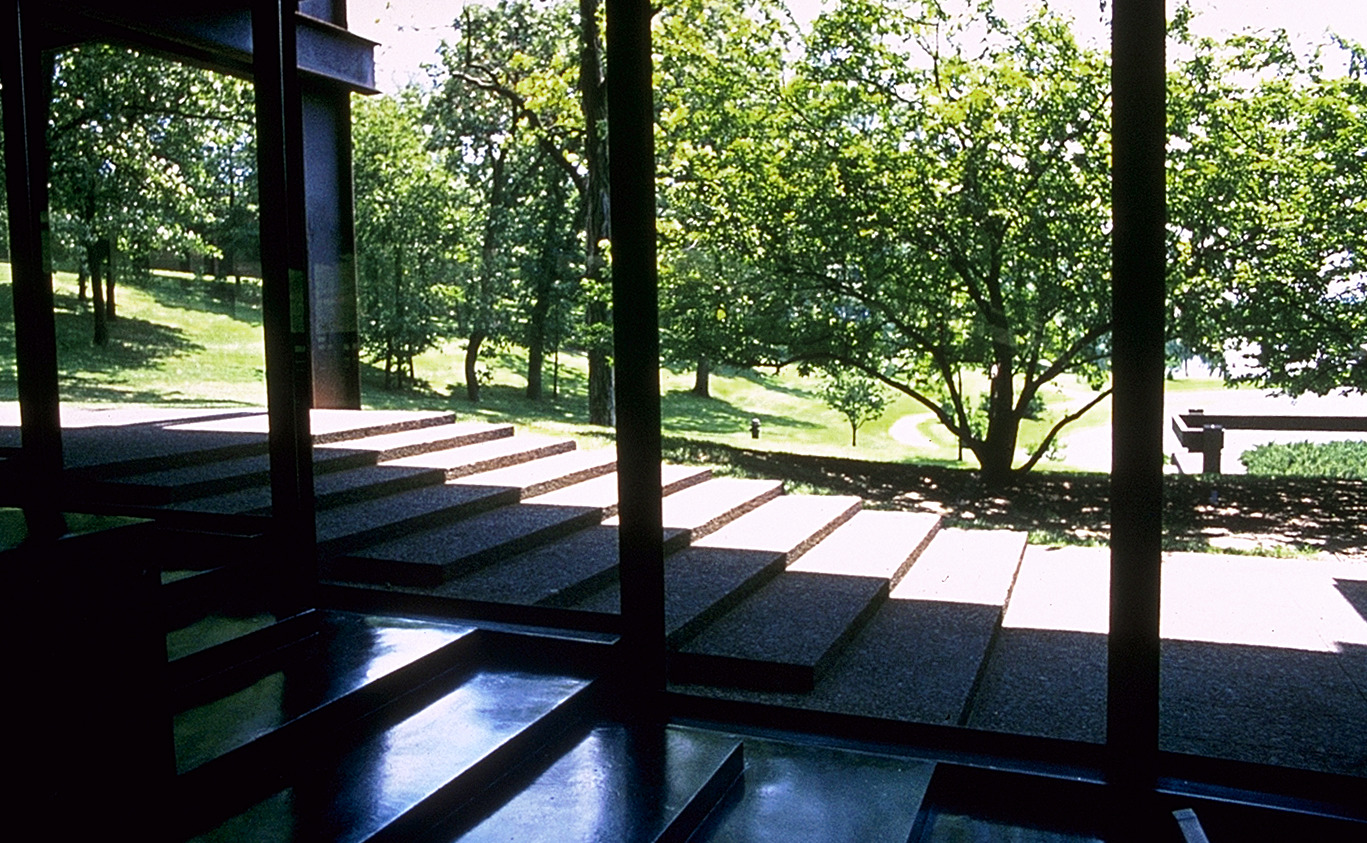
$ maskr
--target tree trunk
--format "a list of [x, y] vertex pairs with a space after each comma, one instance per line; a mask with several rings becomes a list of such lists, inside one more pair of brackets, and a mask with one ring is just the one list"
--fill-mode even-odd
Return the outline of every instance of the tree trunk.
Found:
[[115, 287], [115, 265], [116, 245], [112, 236], [108, 241], [107, 250], [108, 260], [106, 274], [106, 295], [105, 302], [107, 314], [107, 320], [113, 322], [116, 318]]
[[102, 347], [107, 345], [109, 337], [102, 273], [103, 256], [99, 247], [100, 241], [94, 241], [86, 246], [87, 260], [90, 274], [93, 318], [93, 344]]
[[857, 447], [857, 432], [858, 426], [855, 422], [851, 421], [851, 447]]
[[480, 385], [477, 372], [478, 352], [485, 338], [485, 334], [478, 332], [471, 335], [467, 344], [464, 366], [467, 398], [471, 403], [478, 403], [480, 398]]
[[529, 340], [526, 396], [529, 400], [538, 401], [543, 397], [544, 335], [534, 341]]
[[710, 398], [710, 361], [706, 355], [699, 355], [695, 375], [695, 382], [691, 391], [693, 395], [704, 398]]
[[78, 270], [78, 303], [85, 303], [87, 296], [87, 285], [88, 281], [87, 264], [83, 261]]
[[975, 454], [981, 463], [983, 484], [988, 488], [998, 488], [1009, 485], [1013, 479], [1012, 464], [1014, 460], [1020, 421], [1014, 410], [1014, 355], [1008, 347], [998, 349], [995, 366], [991, 374], [987, 433], [980, 448], [975, 448]]
[[[601, 50], [597, 19], [598, 0], [579, 0], [581, 54], [580, 65], [581, 108], [584, 121], [585, 161], [588, 173], [587, 188], [584, 193], [586, 277], [597, 282], [602, 279], [603, 259], [599, 243], [610, 236], [607, 212], [608, 181], [606, 139], [603, 135], [607, 117], [603, 83]], [[609, 426], [614, 423], [612, 380], [607, 343], [594, 341], [588, 351], [588, 395], [590, 424]], [[611, 324], [608, 302], [592, 301], [586, 307], [586, 323], [590, 326]]]

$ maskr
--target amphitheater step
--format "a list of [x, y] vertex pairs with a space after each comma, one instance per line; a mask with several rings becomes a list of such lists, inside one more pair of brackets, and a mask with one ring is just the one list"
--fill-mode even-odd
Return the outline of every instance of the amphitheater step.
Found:
[[[783, 490], [782, 481], [757, 480], [729, 478], [712, 478], [670, 495], [662, 501], [663, 524], [665, 528], [688, 530], [692, 542], [706, 535], [719, 529], [737, 518], [782, 494]], [[615, 526], [618, 521], [615, 517], [604, 522]]]
[[781, 552], [789, 565], [856, 515], [862, 506], [861, 498], [845, 496], [782, 495], [766, 502], [715, 531], [694, 542], [693, 546]]
[[394, 460], [385, 463], [390, 466], [443, 469], [448, 480], [523, 463], [577, 449], [574, 440], [530, 435], [525, 435], [493, 440]]
[[335, 441], [316, 445], [315, 452], [326, 451], [359, 450], [374, 454], [374, 462], [381, 462], [415, 456], [441, 450], [512, 437], [514, 433], [513, 425], [473, 422], [461, 422], [406, 429]]
[[[235, 491], [255, 486], [264, 486], [269, 483], [270, 459], [264, 454], [173, 468], [104, 480], [112, 497], [126, 504], [163, 504]], [[314, 453], [314, 471], [316, 475], [373, 464], [373, 455], [363, 451], [330, 451], [318, 449]]]
[[789, 567], [788, 571], [887, 578], [891, 587], [896, 587], [913, 563], [928, 546], [940, 528], [940, 517], [935, 514], [861, 510]]
[[[618, 509], [618, 478], [615, 472], [606, 474], [549, 492], [527, 498], [526, 503], [536, 505], [562, 505], [591, 506], [601, 509], [607, 518], [615, 516]], [[669, 496], [710, 479], [711, 469], [666, 464], [661, 466], [662, 494]]]
[[[456, 420], [452, 413], [434, 411], [312, 409], [310, 413], [310, 430], [314, 446], [416, 429], [451, 424]], [[175, 432], [197, 433], [266, 435], [269, 430], [269, 418], [267, 412], [257, 412], [224, 418], [165, 424], [163, 429]]]
[[[316, 508], [325, 509], [386, 496], [412, 489], [442, 484], [445, 474], [439, 469], [401, 468], [385, 465], [366, 465], [356, 468], [317, 475], [314, 483]], [[234, 492], [181, 501], [167, 505], [166, 510], [179, 513], [268, 516], [271, 511], [271, 493], [268, 486], [260, 485]]]
[[316, 517], [317, 541], [320, 555], [327, 557], [410, 532], [434, 527], [518, 501], [518, 490], [510, 488], [497, 488], [443, 484], [424, 487], [384, 497], [319, 511]]
[[608, 724], [597, 725], [565, 753], [549, 752], [530, 762], [534, 769], [524, 774], [529, 781], [518, 781], [519, 792], [485, 816], [461, 817], [430, 839], [457, 843], [485, 843], [514, 840], [524, 843], [559, 843], [572, 840], [599, 840], [632, 843], [687, 840], [732, 786], [744, 769], [744, 751], [740, 740], [723, 734], [677, 726]]
[[334, 579], [388, 583], [413, 586], [434, 586], [540, 544], [599, 523], [602, 517], [601, 511], [591, 507], [557, 506], [535, 506], [516, 504], [479, 514], [433, 529], [409, 533], [397, 539], [369, 546], [332, 560], [326, 565], [326, 575]]
[[615, 449], [580, 450], [576, 449], [514, 465], [466, 475], [451, 482], [466, 485], [516, 487], [524, 499], [544, 494], [589, 480], [615, 471], [616, 463]]

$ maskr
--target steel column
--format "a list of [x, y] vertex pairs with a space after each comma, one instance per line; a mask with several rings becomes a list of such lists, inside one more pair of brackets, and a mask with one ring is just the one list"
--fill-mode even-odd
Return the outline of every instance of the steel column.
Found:
[[309, 414], [312, 399], [307, 238], [304, 187], [302, 101], [296, 55], [295, 0], [257, 0], [252, 7], [255, 95], [258, 138], [263, 316], [268, 407], [273, 524], [282, 560], [287, 566], [283, 588], [287, 610], [311, 606], [317, 580], [312, 453]]
[[655, 176], [650, 22], [653, 8], [648, 0], [606, 0], [606, 60], [608, 72], [610, 215], [619, 493], [621, 614], [628, 661], [625, 673], [639, 697], [631, 702], [637, 712], [659, 711], [651, 695], [665, 688], [666, 668], [661, 493], [661, 464], [658, 306], [654, 180]]
[[1118, 822], [1117, 833], [1140, 840], [1147, 833], [1143, 826], [1152, 813], [1143, 807], [1156, 782], [1159, 703], [1159, 609], [1161, 568], [1162, 454], [1165, 303], [1165, 20], [1163, 0], [1117, 0], [1113, 4], [1112, 66], [1113, 330], [1112, 517], [1107, 726], [1108, 778], [1120, 798], [1136, 809]]
[[18, 396], [21, 416], [23, 490], [13, 490], [22, 496], [30, 535], [56, 535], [64, 532], [60, 501], [63, 462], [54, 305], [49, 247], [47, 122], [50, 109], [51, 69], [34, 34], [29, 4], [15, 0], [4, 5], [0, 52], [0, 82], [3, 86], [4, 157], [8, 207]]

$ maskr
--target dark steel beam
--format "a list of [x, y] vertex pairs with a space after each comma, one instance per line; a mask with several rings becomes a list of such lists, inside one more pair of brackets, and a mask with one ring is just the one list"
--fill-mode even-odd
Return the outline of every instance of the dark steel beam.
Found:
[[1137, 811], [1118, 822], [1117, 833], [1140, 838], [1151, 812], [1143, 808], [1144, 796], [1153, 792], [1157, 779], [1159, 696], [1159, 609], [1161, 569], [1162, 455], [1165, 303], [1165, 20], [1163, 0], [1116, 0], [1113, 4], [1112, 67], [1113, 340], [1112, 505], [1110, 619], [1108, 644], [1107, 777], [1123, 800], [1131, 800]]
[[0, 33], [0, 82], [3, 86], [4, 159], [7, 191], [18, 394], [22, 435], [21, 469], [24, 505], [31, 537], [64, 533], [60, 502], [63, 462], [55, 321], [49, 245], [47, 124], [50, 107], [51, 67], [30, 35], [31, 4], [17, 0], [5, 3]]
[[620, 523], [620, 571], [623, 636], [628, 663], [625, 674], [641, 697], [630, 702], [637, 712], [659, 712], [652, 695], [665, 689], [666, 659], [662, 525], [659, 357], [651, 41], [652, 8], [649, 0], [606, 0], [606, 60], [608, 76], [610, 215]]
[[302, 100], [296, 55], [294, 0], [257, 0], [252, 9], [260, 203], [263, 323], [265, 342], [273, 525], [283, 568], [286, 611], [312, 606], [317, 580], [312, 452], [309, 413], [311, 402], [311, 371], [307, 236], [305, 211]]

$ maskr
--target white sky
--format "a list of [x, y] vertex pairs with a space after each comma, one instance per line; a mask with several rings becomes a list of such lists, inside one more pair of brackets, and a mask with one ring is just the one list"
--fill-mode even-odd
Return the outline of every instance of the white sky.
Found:
[[[376, 51], [376, 82], [383, 91], [394, 91], [410, 80], [426, 81], [421, 65], [435, 60], [435, 49], [465, 0], [348, 0], [349, 28], [381, 44]], [[1203, 34], [1219, 35], [1243, 29], [1286, 29], [1296, 43], [1305, 44], [1327, 40], [1326, 32], [1335, 32], [1361, 43], [1367, 43], [1367, 0], [1192, 0], [1198, 13], [1195, 30]], [[1109, 41], [1100, 0], [1049, 0], [1049, 6], [1075, 21], [1077, 37], [1095, 46]], [[998, 7], [1009, 19], [1039, 4], [1040, 0], [998, 0]], [[820, 7], [822, 0], [789, 0], [798, 19], [810, 19]]]

